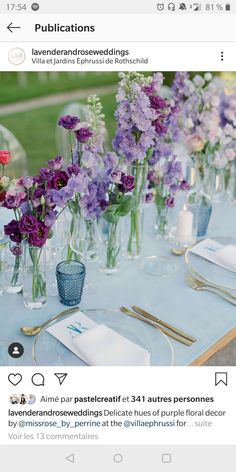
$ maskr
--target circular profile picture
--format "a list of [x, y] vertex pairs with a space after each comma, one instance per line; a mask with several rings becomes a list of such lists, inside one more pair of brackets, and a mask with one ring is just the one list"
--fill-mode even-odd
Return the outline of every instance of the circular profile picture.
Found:
[[11, 395], [9, 399], [9, 400], [12, 405], [17, 404], [21, 403], [20, 402], [20, 396], [18, 395]]
[[27, 395], [23, 394], [20, 395], [20, 399], [19, 403], [20, 405], [24, 405], [27, 404], [28, 400], [28, 399]]
[[35, 395], [31, 394], [30, 394], [28, 398], [28, 404], [31, 405], [35, 404], [36, 400], [36, 399]]

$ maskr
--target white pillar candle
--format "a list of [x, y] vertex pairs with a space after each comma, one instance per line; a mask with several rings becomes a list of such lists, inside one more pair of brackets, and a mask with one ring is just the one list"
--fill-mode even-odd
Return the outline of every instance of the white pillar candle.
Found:
[[185, 244], [191, 241], [192, 237], [193, 227], [193, 214], [190, 210], [189, 212], [184, 206], [183, 210], [180, 211], [178, 215], [177, 227], [176, 232], [176, 238], [177, 242]]

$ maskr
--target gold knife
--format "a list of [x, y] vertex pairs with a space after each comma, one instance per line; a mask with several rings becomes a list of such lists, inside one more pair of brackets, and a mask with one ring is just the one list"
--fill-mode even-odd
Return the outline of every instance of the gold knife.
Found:
[[198, 340], [197, 339], [179, 329], [152, 315], [139, 307], [136, 306], [132, 306], [133, 310], [137, 313], [151, 320], [152, 321], [156, 322], [161, 325], [172, 331], [177, 334], [193, 342], [195, 342]]
[[162, 327], [156, 322], [150, 320], [132, 311], [125, 307], [120, 307], [120, 310], [124, 313], [139, 320], [147, 323], [163, 332], [166, 335], [181, 343], [187, 345], [185, 346], [190, 346], [194, 343], [193, 342], [166, 329]]

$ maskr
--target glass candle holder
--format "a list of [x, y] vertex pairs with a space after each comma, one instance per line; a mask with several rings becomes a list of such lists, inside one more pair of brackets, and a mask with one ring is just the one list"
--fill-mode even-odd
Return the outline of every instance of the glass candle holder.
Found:
[[60, 301], [65, 305], [70, 306], [74, 306], [80, 303], [82, 296], [84, 285], [85, 278], [86, 274], [86, 268], [84, 264], [78, 261], [63, 261], [58, 264], [56, 268], [56, 274], [58, 290]]

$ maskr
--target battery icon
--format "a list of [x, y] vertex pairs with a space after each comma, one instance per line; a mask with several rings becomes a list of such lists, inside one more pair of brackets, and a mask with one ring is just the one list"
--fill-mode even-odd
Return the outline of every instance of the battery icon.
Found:
[[230, 11], [231, 10], [231, 6], [228, 2], [225, 6], [226, 11]]

